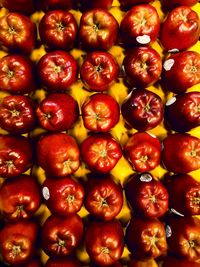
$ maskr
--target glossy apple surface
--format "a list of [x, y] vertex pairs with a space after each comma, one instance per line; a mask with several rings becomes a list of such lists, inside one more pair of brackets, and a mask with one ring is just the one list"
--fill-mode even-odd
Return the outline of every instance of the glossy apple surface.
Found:
[[78, 29], [76, 21], [74, 17], [70, 12], [62, 10], [54, 10], [46, 13], [43, 17], [39, 24], [39, 31], [42, 42], [46, 46], [51, 49], [59, 49], [68, 50], [72, 48], [75, 42], [76, 37], [77, 35]]
[[80, 22], [79, 34], [80, 36], [80, 41], [82, 45], [85, 49], [94, 50], [107, 50], [113, 46], [116, 43], [118, 34], [118, 23], [112, 14], [110, 13], [105, 9], [101, 8], [96, 8], [98, 9], [93, 9], [83, 13]]
[[58, 51], [53, 51], [48, 53], [41, 57], [37, 65], [37, 68], [38, 76], [42, 85], [49, 91], [64, 91], [68, 90], [68, 87], [74, 83], [76, 81], [77, 77], [77, 68], [78, 68], [76, 60], [70, 54], [66, 52], [61, 50], [56, 50]]
[[89, 255], [91, 260], [98, 265], [103, 266], [108, 266], [114, 264], [121, 258], [123, 252], [124, 246], [124, 238], [123, 229], [119, 221], [99, 222], [98, 221], [90, 223], [86, 231], [85, 240], [86, 250]]
[[91, 91], [107, 91], [112, 83], [113, 82], [118, 78], [119, 71], [119, 67], [115, 59], [112, 55], [107, 52], [93, 52], [88, 54], [81, 67], [80, 72], [81, 78], [87, 88]]
[[120, 117], [120, 109], [118, 104], [116, 100], [111, 96], [107, 94], [98, 93], [98, 94], [91, 95], [83, 104], [81, 109], [82, 111], [82, 117], [84, 124], [85, 128], [93, 132], [107, 132], [111, 130], [118, 122]]
[[154, 137], [149, 134], [145, 132], [137, 132], [130, 137], [124, 147], [124, 155], [126, 158], [130, 163], [133, 169], [138, 172], [147, 172], [154, 169], [155, 168], [160, 164], [161, 156], [161, 144], [158, 138]]
[[167, 16], [165, 21], [163, 22], [160, 33], [160, 40], [165, 50], [171, 50], [176, 49], [181, 50], [185, 50], [193, 45], [198, 41], [200, 33], [200, 20], [197, 13], [190, 8], [190, 7], [185, 6], [181, 6], [172, 10]]
[[52, 177], [63, 177], [71, 174], [75, 172], [79, 168], [80, 162], [80, 158], [79, 160], [80, 154], [79, 149], [75, 139], [67, 134], [61, 133], [57, 133], [53, 134], [49, 134], [44, 136], [38, 141], [37, 148], [37, 156], [38, 164]]
[[90, 136], [83, 141], [81, 145], [81, 153], [83, 161], [87, 164], [88, 168], [93, 171], [99, 173], [107, 173], [111, 171], [115, 166], [119, 160], [122, 156], [122, 151], [120, 146], [114, 138], [109, 134], [104, 133], [106, 134], [101, 133], [103, 134], [94, 134]]
[[158, 35], [160, 28], [160, 20], [157, 11], [152, 5], [145, 4], [141, 4], [139, 5], [133, 6], [125, 15], [122, 20], [120, 25], [120, 29], [123, 42], [126, 45], [146, 45], [155, 42], [158, 36]]
[[86, 188], [86, 194], [85, 201], [84, 203], [86, 208], [92, 215], [105, 221], [108, 221], [113, 219], [118, 215], [122, 208], [123, 202], [123, 193], [122, 188], [119, 184], [115, 183], [113, 179], [111, 177], [107, 176], [108, 177], [93, 178], [91, 177], [88, 182]]
[[122, 104], [121, 109], [122, 115], [126, 122], [132, 127], [140, 131], [146, 131], [151, 129], [159, 125], [163, 118], [164, 109], [163, 105], [162, 100], [158, 95], [150, 91], [143, 89], [135, 89], [129, 94]]
[[72, 214], [64, 217], [60, 217], [52, 216], [48, 217], [43, 226], [42, 229], [41, 237], [42, 241], [42, 247], [45, 252], [48, 256], [54, 257], [65, 257], [73, 253], [76, 247], [79, 245], [82, 238], [83, 232], [83, 223], [81, 218], [76, 214]]
[[29, 53], [34, 49], [36, 41], [36, 26], [29, 18], [24, 15], [20, 13], [16, 13], [12, 12], [14, 13], [9, 13], [5, 15], [0, 18], [0, 38], [1, 48], [4, 49], [14, 52], [23, 53], [28, 54]]
[[200, 54], [196, 52], [192, 51], [185, 51], [170, 56], [170, 57], [166, 59], [164, 63], [163, 74], [163, 83], [167, 90], [168, 90], [174, 93], [179, 94], [183, 93], [188, 89], [191, 87], [200, 83]]
[[124, 59], [123, 64], [125, 71], [125, 79], [127, 82], [127, 77], [131, 86], [140, 87], [144, 88], [149, 86], [153, 84], [159, 80], [161, 74], [162, 68], [162, 61], [160, 56], [157, 51], [149, 47], [138, 47], [133, 49], [126, 55]]
[[130, 180], [126, 183], [125, 190], [126, 197], [133, 211], [137, 213], [139, 217], [152, 218], [157, 218], [163, 216], [168, 210], [168, 204], [169, 195], [167, 190], [163, 184], [159, 181], [155, 180], [150, 173], [145, 173], [143, 174], [139, 174], [132, 176]]
[[74, 123], [78, 120], [79, 113], [79, 109], [78, 104], [75, 99], [71, 96], [67, 94], [61, 93], [52, 93], [42, 100], [36, 110], [37, 117], [40, 125], [45, 129], [49, 131], [54, 132], [65, 131], [73, 127]]
[[28, 170], [32, 165], [32, 156], [33, 158], [32, 151], [32, 146], [28, 138], [22, 136], [0, 135], [0, 176], [5, 178], [9, 178], [17, 176]]
[[43, 197], [45, 201], [45, 203], [51, 212], [56, 215], [65, 216], [69, 214], [77, 213], [81, 208], [83, 204], [84, 196], [85, 195], [83, 186], [79, 182], [72, 178], [73, 177], [67, 176], [69, 177], [58, 178], [60, 179], [55, 179], [47, 178], [44, 182], [42, 186]]
[[171, 172], [176, 173], [184, 174], [198, 169], [200, 168], [200, 142], [199, 138], [192, 136], [188, 134], [180, 134], [176, 133], [178, 134], [172, 134], [165, 138], [163, 142], [163, 155], [162, 157], [163, 163], [166, 169]]
[[177, 95], [170, 99], [169, 100], [166, 104], [165, 109], [165, 120], [170, 128], [171, 128], [175, 131], [180, 132], [186, 132], [200, 125], [200, 115], [199, 111], [200, 103], [200, 92], [194, 91], [195, 92], [191, 92], [183, 94]]

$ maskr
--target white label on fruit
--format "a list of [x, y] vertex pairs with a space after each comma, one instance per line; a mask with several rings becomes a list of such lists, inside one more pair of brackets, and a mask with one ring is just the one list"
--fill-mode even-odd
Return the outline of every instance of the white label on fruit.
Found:
[[179, 51], [179, 49], [175, 48], [167, 51], [170, 53], [178, 53]]
[[157, 137], [153, 134], [148, 132], [148, 133], [151, 137], [155, 138]]
[[140, 181], [145, 182], [150, 182], [152, 180], [152, 176], [150, 174], [146, 173], [144, 175], [143, 173], [140, 177]]
[[43, 187], [42, 192], [44, 199], [47, 200], [50, 198], [50, 193], [48, 187]]
[[[161, 143], [161, 148], [162, 152], [164, 148], [164, 145], [162, 141]], [[163, 163], [163, 165], [164, 165], [164, 164]]]
[[141, 44], [146, 44], [150, 43], [151, 40], [149, 35], [141, 35], [143, 36], [138, 36], [136, 37], [136, 41]]
[[173, 97], [166, 102], [166, 106], [170, 106], [171, 105], [176, 101], [176, 97]]
[[171, 237], [172, 233], [171, 227], [168, 225], [167, 224], [165, 228], [166, 236], [167, 238]]
[[173, 66], [175, 61], [173, 60], [175, 59], [169, 59], [165, 61], [163, 65], [163, 67], [166, 71], [170, 71], [172, 67]]
[[185, 216], [174, 209], [172, 207], [170, 211], [175, 214], [179, 216], [183, 217]]

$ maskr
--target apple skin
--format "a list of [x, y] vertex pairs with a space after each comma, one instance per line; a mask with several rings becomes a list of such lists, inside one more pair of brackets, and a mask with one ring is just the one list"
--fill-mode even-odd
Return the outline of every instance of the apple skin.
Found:
[[134, 89], [128, 96], [124, 101], [121, 106], [121, 110], [123, 118], [124, 118], [127, 123], [127, 124], [136, 129], [139, 131], [146, 131], [152, 129], [161, 123], [161, 122], [163, 118], [164, 109], [162, 101], [160, 97], [156, 94], [152, 92], [145, 89]]
[[122, 152], [121, 147], [115, 139], [108, 133], [101, 133], [97, 134], [93, 134], [86, 138], [81, 144], [81, 152], [82, 160], [85, 162], [89, 169], [97, 173], [105, 174], [111, 171], [115, 166], [119, 160], [122, 156]]
[[76, 60], [68, 53], [64, 51], [60, 50], [56, 50], [48, 53], [41, 57], [38, 63], [37, 64], [37, 69], [38, 77], [42, 86], [48, 91], [58, 91], [60, 92], [69, 90], [69, 86], [76, 82], [77, 78], [78, 66]]
[[147, 45], [152, 43], [155, 42], [158, 36], [160, 28], [160, 21], [159, 16], [156, 9], [151, 5], [145, 4], [141, 4], [139, 5], [133, 6], [125, 15], [122, 20], [120, 25], [120, 29], [122, 40], [125, 46], [126, 45], [136, 46]]
[[73, 127], [73, 126], [78, 119], [79, 115], [79, 109], [77, 101], [71, 96], [65, 93], [52, 93], [40, 102], [36, 110], [36, 114], [40, 125], [45, 129], [52, 132], [59, 132], [68, 130]]
[[0, 176], [6, 178], [10, 178], [18, 176], [27, 171], [33, 164], [33, 150], [32, 145], [29, 139], [23, 136], [4, 135], [0, 135], [0, 145], [1, 143], [0, 152]]
[[164, 167], [170, 172], [172, 172], [178, 174], [185, 174], [198, 169], [200, 168], [200, 159], [199, 161], [200, 153], [200, 139], [198, 138], [185, 133], [178, 133], [174, 134], [171, 134], [163, 140], [163, 152], [162, 159]]
[[3, 98], [0, 102], [0, 127], [5, 130], [13, 134], [20, 134], [27, 133], [34, 129], [34, 127], [36, 124], [36, 118], [35, 111], [32, 99], [30, 97], [21, 95], [11, 95]]
[[133, 169], [134, 170], [138, 172], [147, 172], [154, 169], [155, 168], [160, 164], [161, 156], [161, 145], [160, 140], [156, 137], [154, 137], [149, 134], [145, 132], [137, 132], [130, 137], [124, 147], [124, 154], [125, 158], [129, 161]]
[[91, 131], [92, 132], [108, 132], [118, 123], [120, 116], [120, 110], [119, 105], [115, 99], [111, 96], [107, 94], [97, 93], [99, 94], [94, 94], [89, 97], [83, 104], [81, 108], [82, 112], [82, 117], [84, 124], [85, 128]]
[[164, 116], [166, 124], [172, 129], [177, 132], [178, 132], [182, 133], [187, 132], [200, 125], [200, 115], [198, 110], [200, 106], [200, 92], [194, 91], [195, 92], [191, 92], [178, 95], [175, 96], [166, 103], [165, 108], [165, 116]]
[[137, 47], [132, 49], [131, 50], [125, 57], [123, 63], [124, 68], [125, 72], [125, 81], [129, 80], [128, 81], [129, 84], [134, 87], [144, 88], [149, 86], [153, 84], [158, 81], [161, 75], [162, 69], [162, 61], [160, 56], [157, 51], [149, 47]]
[[37, 144], [37, 157], [38, 163], [46, 172], [49, 176], [54, 177], [64, 177], [73, 173], [79, 168], [80, 162], [80, 153], [78, 145], [75, 139], [69, 135], [64, 133], [51, 133], [53, 134], [48, 134], [41, 137]]
[[0, 17], [0, 44], [1, 49], [11, 52], [26, 54], [30, 54], [31, 52], [35, 47], [36, 43], [36, 26], [30, 19], [30, 18], [20, 13], [10, 12], [10, 13]]
[[[98, 9], [93, 9], [83, 13], [80, 22], [79, 34], [80, 38], [81, 45], [87, 50], [107, 50], [109, 49], [116, 43], [118, 35], [118, 30], [119, 26], [117, 21], [111, 13], [109, 13], [106, 9], [96, 8]], [[105, 37], [106, 34], [106, 39]]]
[[35, 76], [33, 63], [28, 58], [23, 55], [15, 54], [12, 54], [5, 56], [0, 59], [0, 90], [13, 94], [24, 94], [31, 93], [36, 88], [35, 81]]
[[110, 85], [116, 81], [118, 77], [119, 71], [119, 66], [115, 59], [111, 54], [107, 52], [96, 51], [88, 54], [81, 67], [80, 71], [80, 75], [83, 82], [87, 89], [91, 91], [99, 91], [97, 92], [107, 91], [110, 87]]
[[186, 174], [180, 174], [178, 175], [171, 175], [173, 176], [168, 175], [164, 178], [164, 182], [166, 186], [169, 193], [169, 196], [170, 208], [187, 217], [196, 215], [200, 215], [200, 183], [196, 180], [190, 175]]
[[169, 13], [166, 18], [161, 27], [160, 36], [160, 41], [164, 49], [169, 51], [175, 49], [181, 50], [185, 50], [192, 46], [198, 41], [200, 34], [200, 18], [199, 18], [197, 13], [187, 6], [179, 6], [181, 7], [177, 7], [170, 12]]
[[62, 10], [54, 10], [46, 13], [43, 17], [39, 24], [39, 32], [42, 43], [45, 44], [46, 47], [50, 49], [57, 49], [70, 50], [74, 45], [77, 36], [78, 30], [77, 24], [75, 19], [74, 17], [70, 12]]
[[165, 61], [162, 76], [162, 84], [164, 85], [164, 89], [172, 92], [176, 94], [181, 94], [185, 92], [191, 87], [200, 83], [200, 54], [194, 51], [184, 51], [182, 52], [170, 55]]

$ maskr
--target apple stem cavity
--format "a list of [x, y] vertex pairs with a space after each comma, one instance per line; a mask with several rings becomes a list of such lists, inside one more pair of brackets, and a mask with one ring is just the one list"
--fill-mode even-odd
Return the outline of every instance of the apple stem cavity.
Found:
[[109, 254], [110, 252], [108, 248], [106, 247], [102, 247], [101, 250], [103, 254]]
[[12, 255], [15, 257], [21, 253], [21, 247], [18, 245], [14, 245], [12, 248]]

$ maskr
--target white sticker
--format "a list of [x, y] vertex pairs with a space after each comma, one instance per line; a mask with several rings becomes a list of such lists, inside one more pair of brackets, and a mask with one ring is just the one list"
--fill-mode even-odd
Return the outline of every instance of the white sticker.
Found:
[[[162, 141], [161, 143], [161, 148], [162, 152], [164, 148], [164, 145]], [[163, 165], [164, 165], [164, 164], [163, 163]]]
[[156, 136], [154, 134], [147, 132], [151, 137], [156, 138]]
[[179, 216], [183, 217], [185, 216], [174, 209], [172, 207], [170, 211], [175, 214]]
[[50, 192], [48, 188], [47, 187], [43, 187], [42, 192], [44, 199], [47, 200], [50, 198]]
[[170, 53], [178, 53], [179, 51], [179, 49], [175, 48], [167, 51]]
[[151, 42], [150, 36], [148, 35], [141, 35], [143, 36], [138, 36], [136, 37], [136, 41], [141, 44], [147, 44]]
[[142, 174], [140, 177], [140, 181], [144, 182], [148, 182], [152, 181], [152, 177], [151, 174], [145, 173], [146, 174]]
[[176, 97], [173, 97], [166, 102], [166, 106], [170, 106], [171, 105], [176, 101]]
[[169, 59], [165, 61], [163, 65], [163, 67], [166, 71], [170, 71], [173, 66], [175, 62], [175, 60], [173, 59]]
[[166, 236], [167, 238], [171, 237], [172, 233], [171, 227], [168, 225], [167, 224], [165, 228]]

